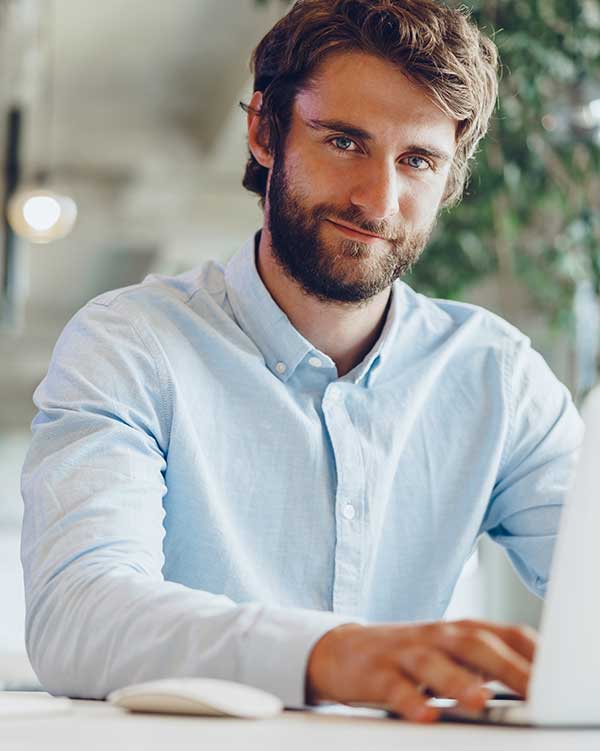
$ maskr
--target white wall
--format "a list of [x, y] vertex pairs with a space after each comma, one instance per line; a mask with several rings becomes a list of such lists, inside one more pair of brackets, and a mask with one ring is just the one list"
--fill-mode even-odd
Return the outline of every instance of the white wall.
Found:
[[23, 431], [4, 434], [0, 434], [0, 476], [2, 480], [0, 487], [0, 599], [2, 614], [0, 621], [0, 651], [18, 651], [23, 649], [23, 630], [24, 608], [22, 573], [19, 556], [19, 538], [22, 513], [22, 505], [19, 486], [20, 478], [20, 468], [23, 462], [29, 437], [28, 433]]
[[0, 487], [0, 682], [0, 688], [4, 685], [4, 681], [14, 682], [14, 686], [21, 685], [35, 685], [35, 678], [25, 654], [24, 635], [24, 619], [25, 611], [22, 572], [20, 561], [20, 528], [22, 517], [22, 503], [20, 493], [20, 471], [30, 437], [27, 430], [0, 433], [0, 476], [2, 480]]

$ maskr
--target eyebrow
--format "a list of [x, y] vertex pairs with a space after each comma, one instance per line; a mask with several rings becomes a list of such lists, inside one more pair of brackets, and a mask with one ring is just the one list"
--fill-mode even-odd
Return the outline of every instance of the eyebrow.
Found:
[[[371, 142], [375, 140], [374, 136], [367, 131], [350, 123], [340, 120], [335, 119], [329, 120], [313, 119], [309, 119], [304, 121], [309, 128], [316, 130], [327, 130], [343, 132], [345, 134], [362, 140], [367, 142]], [[452, 156], [446, 152], [429, 145], [410, 144], [405, 151], [421, 154], [436, 159], [441, 162], [451, 162]]]

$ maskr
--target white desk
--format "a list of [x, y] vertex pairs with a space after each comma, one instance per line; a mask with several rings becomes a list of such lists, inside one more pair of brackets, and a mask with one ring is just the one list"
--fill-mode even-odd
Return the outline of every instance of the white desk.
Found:
[[418, 751], [428, 749], [435, 751], [520, 751], [583, 751], [600, 750], [600, 730], [544, 730], [495, 727], [448, 723], [421, 726], [382, 716], [375, 711], [359, 710], [357, 715], [313, 712], [286, 711], [275, 719], [257, 721], [233, 719], [131, 714], [102, 702], [76, 701], [72, 712], [53, 716], [36, 716], [25, 719], [3, 718], [0, 722], [0, 745], [3, 751], [65, 751], [128, 750], [153, 751], [227, 749], [250, 751], [373, 751], [381, 750]]

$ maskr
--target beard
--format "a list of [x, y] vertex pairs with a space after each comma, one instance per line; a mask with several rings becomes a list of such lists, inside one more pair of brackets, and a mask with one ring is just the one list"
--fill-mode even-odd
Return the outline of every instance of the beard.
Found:
[[[308, 208], [300, 195], [293, 190], [284, 167], [283, 160], [279, 157], [274, 160], [268, 193], [268, 226], [271, 236], [273, 257], [285, 274], [299, 284], [304, 292], [324, 302], [350, 303], [359, 306], [387, 288], [397, 279], [409, 271], [422, 253], [435, 224], [435, 220], [424, 230], [409, 233], [402, 229], [392, 229], [384, 223], [365, 220], [357, 206], [343, 210], [333, 204], [321, 203]], [[329, 219], [347, 221], [363, 231], [384, 236], [385, 250], [360, 241], [347, 238], [327, 241], [321, 234]]]

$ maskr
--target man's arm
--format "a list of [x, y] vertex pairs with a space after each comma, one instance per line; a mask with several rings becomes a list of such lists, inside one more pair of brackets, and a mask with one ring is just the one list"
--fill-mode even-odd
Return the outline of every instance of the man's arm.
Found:
[[568, 390], [555, 376], [540, 354], [531, 348], [526, 337], [508, 351], [505, 370], [506, 400], [510, 407], [510, 429], [498, 477], [482, 528], [493, 539], [504, 547], [523, 581], [537, 596], [544, 597], [564, 498], [572, 479], [583, 437], [583, 424]]
[[303, 706], [306, 660], [312, 646], [329, 629], [349, 619], [327, 612], [266, 607], [258, 603], [237, 604], [222, 595], [196, 590], [162, 579], [163, 499], [166, 489], [164, 477], [171, 419], [166, 369], [156, 341], [137, 324], [135, 312], [129, 308], [124, 316], [113, 307], [92, 302], [71, 321], [57, 343], [48, 374], [33, 396], [39, 411], [33, 423], [33, 438], [23, 471], [22, 490], [25, 505], [22, 550], [26, 595], [26, 642], [32, 664], [46, 690], [75, 697], [101, 698], [122, 685], [163, 677], [208, 676], [244, 682], [278, 694], [287, 706]]

